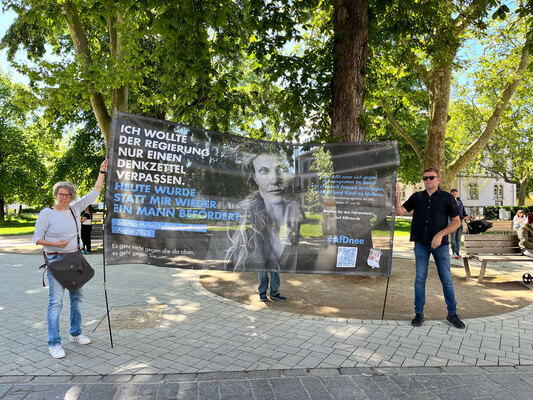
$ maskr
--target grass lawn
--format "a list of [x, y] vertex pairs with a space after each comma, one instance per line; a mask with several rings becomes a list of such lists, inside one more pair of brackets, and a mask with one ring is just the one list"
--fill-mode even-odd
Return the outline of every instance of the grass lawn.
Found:
[[16, 216], [10, 215], [5, 218], [5, 221], [0, 222], [0, 236], [20, 235], [25, 234], [33, 234], [36, 220], [38, 216], [33, 214], [23, 214], [19, 216], [17, 214]]
[[[28, 234], [33, 234], [35, 222], [37, 218], [37, 215], [31, 214], [23, 214], [20, 216], [9, 215], [4, 222], [0, 222], [0, 236], [4, 236]], [[304, 237], [316, 237], [322, 235], [322, 227], [319, 222], [319, 216], [309, 215], [306, 223], [302, 224], [301, 231], [301, 235]], [[395, 219], [395, 236], [409, 236], [411, 221], [403, 219]], [[379, 236], [389, 236], [389, 231], [374, 231], [373, 234]], [[226, 230], [225, 226], [218, 228], [210, 228], [210, 230]]]

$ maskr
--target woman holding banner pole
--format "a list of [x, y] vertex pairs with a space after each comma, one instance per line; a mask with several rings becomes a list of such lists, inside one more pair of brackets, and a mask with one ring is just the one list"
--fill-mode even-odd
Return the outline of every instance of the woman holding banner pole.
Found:
[[[294, 174], [291, 170], [287, 154], [278, 147], [261, 144], [260, 151], [254, 154], [253, 149], [247, 153], [242, 165], [249, 184], [258, 190], [256, 194], [242, 203], [243, 217], [239, 228], [230, 239], [232, 244], [227, 253], [226, 259], [231, 260], [235, 271], [258, 271], [259, 284], [258, 288], [260, 300], [264, 302], [268, 300], [266, 293], [270, 283], [270, 300], [286, 301], [286, 297], [282, 296], [279, 291], [280, 283], [279, 270], [294, 270], [296, 263], [296, 248], [298, 244], [300, 223], [303, 213], [301, 205], [290, 198]], [[271, 273], [269, 282], [268, 272]]]
[[[77, 251], [77, 233], [80, 229], [80, 221], [77, 217], [88, 205], [97, 200], [103, 186], [104, 176], [107, 169], [108, 161], [106, 158], [101, 164], [99, 173], [93, 189], [90, 193], [78, 200], [74, 201], [76, 197], [76, 187], [70, 182], [58, 182], [54, 185], [53, 194], [56, 200], [56, 204], [41, 211], [36, 222], [33, 240], [35, 244], [43, 246], [43, 250], [48, 261], [58, 260], [73, 252]], [[61, 339], [59, 325], [60, 315], [63, 305], [64, 288], [57, 282], [47, 268], [47, 274], [49, 286], [49, 299], [47, 313], [48, 339], [49, 353], [54, 358], [62, 358], [66, 356], [61, 344]], [[82, 333], [82, 321], [80, 304], [83, 298], [82, 288], [75, 290], [69, 290], [70, 300], [70, 341], [83, 345], [91, 343], [90, 339]]]

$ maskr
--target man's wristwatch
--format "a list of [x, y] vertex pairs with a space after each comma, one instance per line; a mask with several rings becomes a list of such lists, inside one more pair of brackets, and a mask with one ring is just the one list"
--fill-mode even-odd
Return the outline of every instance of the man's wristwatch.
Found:
[[99, 172], [102, 174], [105, 174], [107, 172], [105, 171], [100, 170]]

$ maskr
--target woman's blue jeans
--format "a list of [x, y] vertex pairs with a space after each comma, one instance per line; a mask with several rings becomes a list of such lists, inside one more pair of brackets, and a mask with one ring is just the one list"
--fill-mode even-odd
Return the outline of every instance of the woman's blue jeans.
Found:
[[414, 302], [415, 308], [415, 313], [423, 313], [426, 298], [425, 293], [426, 280], [428, 272], [429, 258], [432, 253], [436, 265], [438, 274], [442, 284], [445, 301], [447, 305], [448, 314], [452, 315], [456, 313], [456, 303], [453, 283], [450, 268], [450, 263], [449, 248], [447, 244], [442, 245], [432, 250], [431, 245], [426, 245], [419, 242], [415, 242], [414, 250], [416, 263], [415, 292], [415, 298]]
[[[49, 300], [47, 312], [48, 338], [48, 345], [51, 346], [61, 344], [61, 337], [59, 331], [60, 314], [63, 306], [63, 302], [64, 288], [52, 275], [47, 268], [47, 274], [49, 286]], [[75, 336], [82, 334], [81, 323], [82, 325], [81, 309], [80, 305], [83, 299], [82, 288], [75, 290], [69, 290], [70, 298], [70, 335]], [[52, 255], [47, 257], [48, 261], [57, 260], [64, 257], [64, 255]]]
[[[268, 272], [258, 272], [258, 282], [259, 280], [258, 290], [260, 294], [262, 293], [266, 294], [269, 284]], [[270, 294], [273, 295], [277, 294], [279, 292], [280, 284], [280, 278], [279, 273], [275, 272], [271, 272], [270, 289]]]

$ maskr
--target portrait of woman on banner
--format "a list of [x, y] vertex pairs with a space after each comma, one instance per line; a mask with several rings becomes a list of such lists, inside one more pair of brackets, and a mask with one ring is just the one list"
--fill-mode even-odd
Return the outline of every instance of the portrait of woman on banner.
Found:
[[297, 252], [300, 236], [300, 225], [305, 217], [301, 204], [295, 201], [294, 188], [295, 175], [294, 170], [294, 162], [291, 151], [280, 146], [262, 143], [249, 143], [238, 149], [242, 170], [248, 184], [256, 191], [238, 205], [242, 217], [237, 230], [228, 232], [231, 244], [226, 253], [225, 270], [244, 271], [290, 272], [296, 270]]

